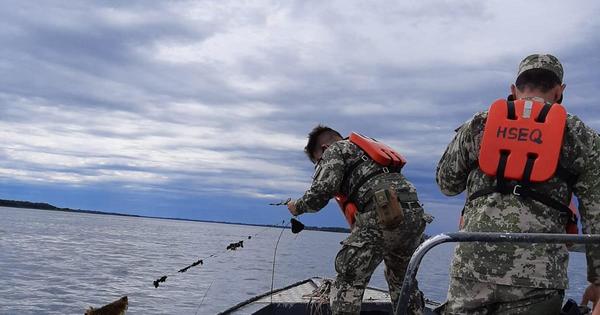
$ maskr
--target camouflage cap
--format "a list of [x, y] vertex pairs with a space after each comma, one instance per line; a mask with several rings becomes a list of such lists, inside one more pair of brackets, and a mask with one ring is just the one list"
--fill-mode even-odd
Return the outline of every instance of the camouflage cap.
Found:
[[558, 59], [554, 56], [549, 54], [532, 54], [523, 59], [519, 65], [517, 77], [518, 77], [524, 72], [531, 69], [545, 69], [550, 71], [556, 75], [559, 79], [561, 83], [563, 79], [563, 68], [561, 64]]

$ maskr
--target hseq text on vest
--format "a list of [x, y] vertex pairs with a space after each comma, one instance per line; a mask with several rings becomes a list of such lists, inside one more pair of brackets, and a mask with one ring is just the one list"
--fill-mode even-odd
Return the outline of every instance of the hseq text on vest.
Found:
[[512, 140], [523, 141], [529, 141], [533, 142], [537, 144], [543, 144], [542, 137], [542, 131], [539, 129], [535, 129], [511, 127], [507, 127], [499, 126], [497, 130], [496, 137], [501, 138]]

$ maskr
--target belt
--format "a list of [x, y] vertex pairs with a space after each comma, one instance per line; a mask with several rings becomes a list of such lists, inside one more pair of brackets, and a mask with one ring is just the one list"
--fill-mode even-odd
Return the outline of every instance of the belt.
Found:
[[[417, 194], [412, 192], [397, 192], [397, 196], [400, 204], [403, 209], [409, 209], [420, 208], [422, 207], [417, 197]], [[359, 207], [358, 210], [359, 213], [365, 213], [371, 211], [375, 209], [375, 203], [372, 195], [368, 200], [363, 207]]]

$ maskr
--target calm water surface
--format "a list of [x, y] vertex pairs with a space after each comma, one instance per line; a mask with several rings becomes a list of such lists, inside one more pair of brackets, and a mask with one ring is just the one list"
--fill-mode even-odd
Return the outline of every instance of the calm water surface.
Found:
[[[214, 314], [253, 296], [270, 290], [274, 248], [281, 229], [195, 222], [7, 208], [0, 207], [0, 314], [82, 314], [87, 307], [104, 305], [126, 294], [129, 298], [128, 314]], [[314, 276], [334, 277], [333, 260], [346, 234], [325, 232], [304, 231], [296, 236], [286, 229], [277, 250], [274, 284], [276, 288]], [[419, 273], [420, 286], [430, 299], [443, 300], [447, 289], [448, 271], [453, 245], [446, 244], [432, 250], [425, 258]], [[572, 254], [569, 271], [572, 286], [566, 294], [578, 300], [586, 284], [585, 256], [579, 253]], [[204, 259], [204, 265], [192, 268], [185, 273], [171, 276], [157, 290], [151, 283], [163, 275], [172, 274], [199, 259]], [[387, 287], [380, 267], [374, 275], [370, 285], [382, 288]], [[245, 239], [243, 248], [236, 251], [226, 251], [227, 244]]]

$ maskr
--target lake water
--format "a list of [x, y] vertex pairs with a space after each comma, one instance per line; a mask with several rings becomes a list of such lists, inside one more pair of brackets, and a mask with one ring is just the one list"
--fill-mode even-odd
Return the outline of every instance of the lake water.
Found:
[[[125, 295], [129, 297], [129, 314], [214, 314], [253, 296], [270, 290], [275, 244], [282, 229], [248, 226], [195, 222], [7, 208], [0, 207], [0, 314], [82, 314], [90, 306], [101, 306]], [[333, 260], [346, 234], [326, 232], [304, 231], [297, 235], [285, 230], [277, 249], [274, 281], [275, 289], [313, 276], [334, 277]], [[438, 301], [444, 299], [448, 282], [448, 269], [454, 244], [445, 244], [432, 250], [424, 259], [418, 275], [420, 286], [428, 297]], [[566, 294], [578, 300], [586, 284], [585, 254], [572, 252], [569, 272], [571, 287]], [[370, 286], [386, 288], [381, 265], [371, 280]], [[204, 257], [204, 265], [191, 268], [185, 273], [176, 274], [178, 270]], [[244, 239], [244, 247], [235, 251], [226, 251], [227, 245]], [[158, 288], [154, 288], [153, 281], [162, 276], [173, 274]]]

